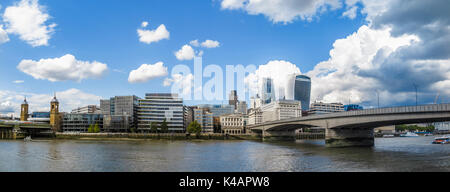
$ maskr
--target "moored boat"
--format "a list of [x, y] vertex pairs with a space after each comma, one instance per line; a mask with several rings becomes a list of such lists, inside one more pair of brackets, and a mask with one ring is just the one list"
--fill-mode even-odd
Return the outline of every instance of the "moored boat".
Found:
[[450, 138], [447, 136], [442, 136], [444, 137], [439, 137], [435, 138], [435, 140], [431, 143], [434, 144], [449, 144], [450, 142]]
[[419, 135], [415, 133], [411, 132], [407, 132], [406, 134], [402, 134], [399, 136], [404, 137], [418, 137]]
[[27, 142], [32, 141], [31, 136], [28, 136], [24, 138], [24, 141]]

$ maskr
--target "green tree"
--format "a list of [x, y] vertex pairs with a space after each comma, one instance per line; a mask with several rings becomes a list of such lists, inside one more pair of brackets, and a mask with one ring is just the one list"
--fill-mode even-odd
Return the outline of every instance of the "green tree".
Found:
[[167, 133], [168, 131], [168, 122], [167, 124], [166, 119], [164, 119], [160, 126], [161, 127], [161, 131], [164, 133]]
[[188, 133], [192, 134], [193, 133], [197, 134], [197, 135], [201, 133], [202, 129], [200, 124], [196, 121], [194, 121], [189, 124], [187, 129]]
[[152, 133], [157, 133], [158, 131], [158, 124], [155, 122], [151, 122], [150, 125], [150, 129]]
[[94, 131], [93, 125], [91, 125], [93, 124], [89, 125], [88, 132], [89, 133], [93, 133]]
[[427, 127], [423, 127], [415, 125], [397, 125], [396, 127], [396, 131], [400, 131], [401, 132], [406, 131], [413, 132], [417, 131], [422, 132], [433, 132], [435, 129], [436, 128], [432, 125], [428, 125]]
[[100, 128], [98, 124], [96, 123], [94, 126], [93, 132], [95, 133], [99, 133], [100, 132]]

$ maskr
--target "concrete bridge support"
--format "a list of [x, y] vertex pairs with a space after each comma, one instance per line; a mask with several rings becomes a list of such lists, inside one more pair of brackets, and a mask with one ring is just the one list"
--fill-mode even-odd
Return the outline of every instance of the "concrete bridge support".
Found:
[[286, 130], [288, 131], [282, 130], [284, 131], [263, 131], [262, 133], [262, 137], [263, 141], [295, 141], [296, 139], [295, 130]]
[[374, 130], [370, 128], [355, 128], [343, 129], [335, 128], [333, 129], [326, 129], [325, 138], [327, 148], [328, 147], [370, 147], [374, 146]]

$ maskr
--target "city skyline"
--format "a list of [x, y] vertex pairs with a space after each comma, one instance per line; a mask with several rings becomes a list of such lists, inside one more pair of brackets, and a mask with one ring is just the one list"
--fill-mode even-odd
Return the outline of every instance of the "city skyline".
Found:
[[[366, 1], [333, 1], [308, 4], [302, 2], [289, 4], [289, 1], [278, 1], [268, 8], [253, 0], [233, 1], [199, 1], [186, 3], [154, 2], [125, 3], [118, 1], [67, 1], [63, 2], [42, 0], [4, 0], [0, 5], [0, 114], [19, 114], [21, 103], [26, 95], [31, 111], [49, 111], [49, 103], [55, 91], [61, 103], [61, 111], [67, 111], [90, 104], [99, 104], [100, 99], [106, 99], [115, 96], [135, 95], [143, 97], [145, 93], [160, 92], [170, 92], [172, 84], [190, 81], [192, 76], [178, 76], [171, 73], [176, 65], [182, 64], [194, 71], [194, 56], [202, 56], [203, 66], [218, 65], [224, 72], [227, 65], [257, 66], [244, 78], [249, 90], [254, 94], [259, 80], [268, 76], [274, 79], [274, 84], [283, 89], [286, 93], [291, 85], [286, 84], [291, 75], [306, 75], [311, 77], [311, 101], [319, 99], [328, 102], [356, 103], [368, 107], [376, 107], [379, 95], [381, 106], [414, 105], [416, 101], [414, 88], [418, 88], [419, 104], [449, 102], [450, 89], [450, 52], [446, 46], [450, 42], [448, 16], [445, 9], [449, 5], [444, 1], [434, 1], [430, 3], [394, 0], [377, 3]], [[185, 100], [187, 105], [227, 102], [228, 92], [224, 85], [222, 101], [212, 100]], [[433, 14], [424, 11], [423, 7], [436, 8]], [[197, 91], [189, 82], [191, 94]], [[249, 103], [250, 93], [243, 100]], [[206, 76], [202, 82], [206, 82], [212, 78]], [[84, 13], [96, 13], [91, 17]], [[415, 17], [426, 18], [414, 21]], [[186, 19], [178, 15], [189, 15]], [[39, 18], [38, 22], [29, 18]], [[24, 11], [30, 14], [17, 14]], [[99, 5], [106, 6], [99, 10]], [[194, 11], [201, 8], [202, 12]]]

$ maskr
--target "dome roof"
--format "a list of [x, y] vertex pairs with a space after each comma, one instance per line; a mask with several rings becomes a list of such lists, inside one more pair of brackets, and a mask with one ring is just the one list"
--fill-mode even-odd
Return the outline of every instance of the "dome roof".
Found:
[[56, 103], [54, 102], [58, 103], [58, 101], [56, 97], [56, 93], [55, 93], [53, 98], [51, 102], [52, 103]]
[[26, 98], [26, 96], [22, 104], [28, 104]]

